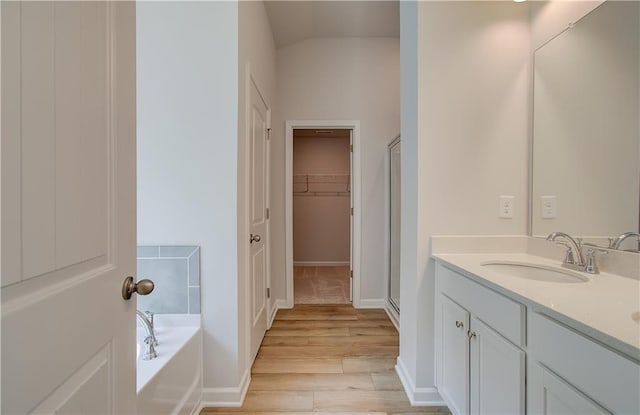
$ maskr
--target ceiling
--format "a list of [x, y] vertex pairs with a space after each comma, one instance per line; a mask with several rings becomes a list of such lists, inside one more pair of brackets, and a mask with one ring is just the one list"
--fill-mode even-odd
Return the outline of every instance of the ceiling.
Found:
[[327, 1], [323, 0], [307, 1], [276, 1], [266, 0], [265, 6], [277, 48], [285, 47], [306, 39], [320, 37], [399, 37], [399, 1]]

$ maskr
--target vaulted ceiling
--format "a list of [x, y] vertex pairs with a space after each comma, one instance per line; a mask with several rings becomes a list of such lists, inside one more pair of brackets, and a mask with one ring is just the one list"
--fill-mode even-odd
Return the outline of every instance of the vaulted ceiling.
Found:
[[274, 1], [266, 0], [265, 5], [277, 48], [287, 46], [309, 38], [322, 37], [399, 37], [399, 1], [326, 1], [322, 0], [310, 1]]

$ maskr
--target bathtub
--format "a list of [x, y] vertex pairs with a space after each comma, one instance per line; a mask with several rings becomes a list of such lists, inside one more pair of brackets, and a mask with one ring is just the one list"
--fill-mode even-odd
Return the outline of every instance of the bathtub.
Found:
[[142, 326], [138, 323], [137, 332], [138, 340], [137, 347], [138, 351], [137, 370], [137, 403], [139, 415], [190, 415], [196, 410], [200, 400], [202, 375], [201, 376], [202, 358], [202, 338], [199, 315], [156, 315], [154, 319], [158, 343], [156, 350], [158, 355], [154, 360], [141, 360], [144, 349], [143, 339], [145, 335]]

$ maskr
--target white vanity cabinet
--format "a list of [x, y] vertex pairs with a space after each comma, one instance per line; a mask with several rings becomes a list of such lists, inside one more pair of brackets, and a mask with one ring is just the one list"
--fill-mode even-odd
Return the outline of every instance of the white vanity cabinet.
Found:
[[472, 316], [470, 328], [471, 333], [470, 342], [470, 413], [478, 415], [487, 414], [525, 414], [525, 352], [515, 346], [487, 325]]
[[476, 283], [440, 264], [437, 273], [438, 296], [437, 317], [437, 374], [438, 390], [453, 414], [522, 414], [525, 410], [525, 352], [505, 336], [513, 337], [519, 346], [524, 340], [523, 333], [524, 307], [501, 295]]
[[469, 396], [469, 378], [470, 368], [469, 364], [470, 352], [469, 354], [470, 344], [468, 335], [470, 319], [469, 312], [454, 302], [445, 295], [441, 294], [440, 307], [441, 311], [439, 325], [440, 330], [438, 354], [438, 389], [440, 394], [447, 403], [453, 414], [468, 414]]
[[[640, 353], [615, 346], [615, 340], [608, 341], [602, 334], [584, 323], [580, 323], [555, 309], [530, 299], [525, 291], [510, 297], [510, 291], [491, 279], [491, 275], [479, 276], [471, 271], [461, 271], [449, 262], [438, 260], [436, 270], [436, 378], [439, 393], [454, 414], [515, 414], [542, 415], [640, 414]], [[568, 295], [565, 301], [573, 301]]]
[[640, 365], [635, 361], [544, 315], [533, 312], [529, 314], [528, 383], [528, 413], [533, 414], [563, 415], [608, 414], [640, 414]]

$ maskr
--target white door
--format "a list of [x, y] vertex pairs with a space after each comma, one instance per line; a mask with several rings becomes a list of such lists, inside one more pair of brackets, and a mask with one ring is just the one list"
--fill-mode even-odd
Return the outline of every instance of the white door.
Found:
[[250, 146], [250, 234], [248, 240], [250, 247], [250, 276], [251, 298], [250, 310], [251, 324], [251, 362], [255, 358], [267, 328], [267, 287], [268, 277], [267, 260], [268, 256], [267, 213], [266, 215], [268, 193], [267, 189], [268, 177], [268, 108], [254, 82], [252, 80], [250, 94], [249, 130]]
[[469, 340], [467, 335], [469, 319], [469, 313], [464, 309], [444, 295], [440, 295], [441, 301], [440, 326], [441, 334], [438, 361], [442, 363], [438, 370], [438, 390], [454, 415], [468, 414], [469, 391]]
[[471, 363], [470, 376], [470, 409], [471, 414], [513, 415], [525, 413], [525, 353], [475, 317], [472, 317], [470, 331], [470, 359]]
[[78, 414], [135, 414], [135, 301], [125, 301], [121, 294], [123, 279], [135, 272], [136, 215], [135, 190], [135, 2], [2, 2], [2, 162], [1, 166], [2, 240], [2, 341], [1, 350], [2, 394], [1, 413], [6, 414], [43, 413]]

